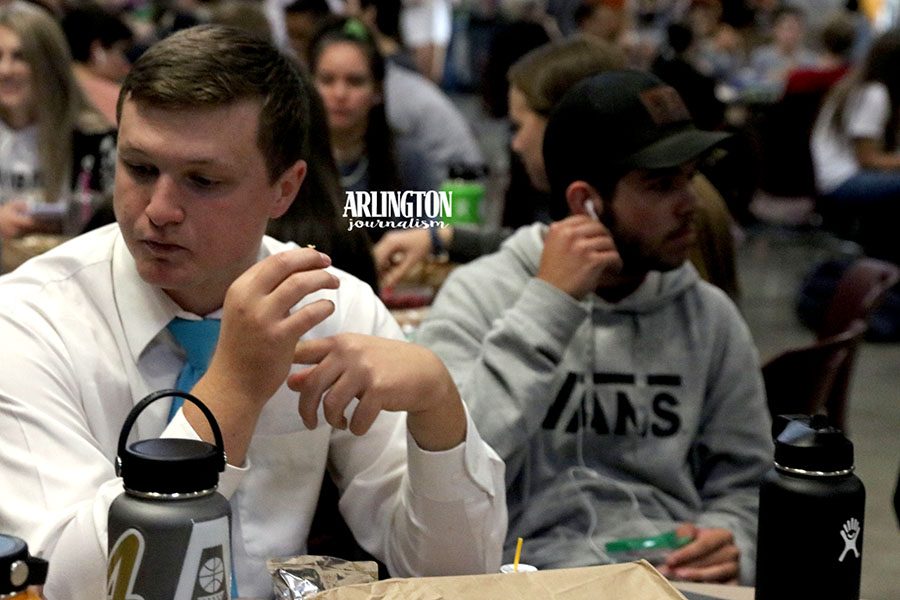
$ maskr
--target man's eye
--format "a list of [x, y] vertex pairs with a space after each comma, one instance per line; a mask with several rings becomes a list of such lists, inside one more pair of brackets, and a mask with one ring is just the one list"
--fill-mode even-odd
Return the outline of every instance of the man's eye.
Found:
[[209, 189], [215, 186], [218, 182], [212, 179], [198, 175], [194, 175], [189, 178], [191, 183], [196, 187], [205, 189]]
[[127, 170], [135, 177], [144, 179], [153, 177], [157, 173], [155, 167], [138, 163], [134, 163], [124, 162]]
[[650, 185], [650, 189], [657, 192], [669, 192], [677, 188], [679, 179], [676, 177], [665, 177], [661, 178], [658, 178], [652, 181]]

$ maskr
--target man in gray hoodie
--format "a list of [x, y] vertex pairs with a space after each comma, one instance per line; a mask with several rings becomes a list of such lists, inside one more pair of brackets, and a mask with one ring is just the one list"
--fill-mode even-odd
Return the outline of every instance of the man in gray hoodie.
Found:
[[552, 194], [569, 206], [571, 215], [548, 226], [538, 224], [520, 229], [498, 252], [456, 269], [444, 285], [416, 340], [434, 350], [448, 366], [483, 436], [506, 462], [510, 527], [505, 550], [508, 559], [518, 536], [525, 538], [523, 560], [542, 568], [588, 565], [631, 558], [616, 552], [617, 540], [676, 532], [683, 546], [655, 559], [664, 575], [687, 580], [752, 583], [754, 576], [758, 484], [771, 463], [770, 423], [756, 352], [746, 325], [727, 295], [700, 279], [686, 257], [695, 236], [693, 221], [696, 200], [689, 184], [699, 158], [725, 136], [695, 129], [678, 94], [651, 74], [619, 70], [591, 77], [571, 89], [550, 117], [544, 137], [543, 153]]

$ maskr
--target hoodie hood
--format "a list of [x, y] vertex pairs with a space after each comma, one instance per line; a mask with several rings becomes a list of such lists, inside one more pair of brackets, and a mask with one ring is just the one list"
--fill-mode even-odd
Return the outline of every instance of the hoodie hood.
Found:
[[[615, 303], [611, 303], [594, 294], [592, 300], [593, 307], [607, 312], [626, 313], [647, 313], [652, 312], [669, 303], [699, 281], [699, 276], [693, 265], [686, 260], [680, 267], [666, 272], [652, 271], [648, 273], [643, 283], [630, 295]], [[543, 222], [519, 228], [502, 246], [503, 250], [510, 253], [523, 264], [528, 272], [537, 273], [544, 246], [544, 240], [548, 227]]]

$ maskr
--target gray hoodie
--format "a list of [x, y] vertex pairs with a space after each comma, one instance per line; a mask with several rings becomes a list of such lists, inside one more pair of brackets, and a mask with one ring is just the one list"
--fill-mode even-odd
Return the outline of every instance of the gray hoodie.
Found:
[[747, 327], [726, 294], [701, 280], [689, 262], [667, 273], [651, 272], [636, 291], [615, 305], [593, 295], [581, 302], [536, 278], [546, 227], [538, 224], [520, 229], [497, 252], [455, 270], [445, 283], [415, 340], [434, 350], [448, 366], [481, 433], [506, 462], [510, 524], [505, 554], [509, 558], [517, 536], [525, 538], [523, 561], [544, 568], [595, 564], [616, 560], [605, 552], [605, 543], [614, 539], [659, 534], [682, 522], [731, 530], [741, 551], [741, 581], [752, 584], [754, 576], [758, 484], [773, 460], [770, 423], [756, 352]]

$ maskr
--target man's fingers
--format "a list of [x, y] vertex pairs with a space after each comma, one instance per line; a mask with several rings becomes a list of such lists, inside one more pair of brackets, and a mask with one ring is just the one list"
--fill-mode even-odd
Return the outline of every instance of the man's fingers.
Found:
[[699, 568], [708, 567], [729, 562], [737, 562], [740, 555], [740, 551], [734, 544], [723, 546], [712, 552], [704, 555], [692, 561], [682, 563], [675, 569], [686, 568]]
[[312, 248], [299, 248], [273, 255], [247, 269], [247, 274], [252, 277], [258, 286], [267, 294], [273, 291], [287, 278], [294, 273], [328, 267], [331, 263], [330, 257]]
[[[312, 430], [316, 427], [318, 406], [322, 403], [323, 417], [335, 429], [347, 429], [348, 423], [345, 413], [351, 402], [363, 392], [360, 381], [356, 381], [335, 361], [323, 360], [320, 364], [307, 370], [289, 375], [288, 384], [290, 388], [300, 393], [298, 411], [305, 425]], [[349, 427], [354, 434], [360, 435], [366, 432], [381, 409], [374, 401], [366, 404], [359, 403], [354, 410], [352, 422]], [[308, 356], [320, 350], [314, 348]]]
[[309, 340], [300, 340], [295, 347], [293, 362], [297, 364], [317, 364], [324, 360], [327, 355], [333, 350], [335, 343], [334, 339], [329, 337]]
[[321, 299], [303, 306], [288, 317], [285, 322], [290, 329], [298, 338], [305, 334], [311, 329], [322, 322], [334, 313], [335, 305], [331, 300]]
[[344, 412], [357, 393], [357, 389], [346, 373], [341, 375], [329, 386], [322, 399], [324, 416], [327, 422], [337, 429], [346, 429], [348, 425]]
[[318, 424], [318, 407], [321, 400], [321, 396], [314, 396], [304, 391], [307, 386], [307, 381], [312, 377], [314, 377], [317, 367], [312, 367], [304, 371], [297, 373], [292, 373], [288, 379], [288, 384], [289, 388], [295, 391], [300, 392], [298, 402], [298, 412], [303, 423], [310, 430], [314, 430]]
[[303, 422], [309, 429], [314, 429], [318, 423], [317, 413], [319, 405], [323, 401], [323, 396], [341, 374], [341, 368], [337, 361], [327, 359], [330, 345], [317, 342], [328, 342], [328, 337], [320, 340], [312, 340], [298, 343], [295, 349], [295, 363], [316, 364], [307, 370], [289, 375], [287, 383], [290, 389], [299, 392], [298, 411]]
[[733, 536], [729, 531], [722, 529], [710, 529], [708, 530], [700, 530], [693, 541], [681, 548], [671, 553], [666, 560], [666, 565], [671, 568], [675, 568], [697, 560], [706, 555], [715, 552], [721, 547], [733, 544]]
[[385, 288], [389, 288], [396, 284], [418, 261], [415, 257], [406, 252], [400, 262], [395, 265], [387, 271], [383, 278], [382, 285]]
[[[291, 375], [288, 381], [290, 388], [299, 392], [298, 411], [301, 419], [308, 429], [315, 429], [318, 423], [318, 405], [328, 399], [323, 397], [328, 389], [340, 375], [340, 369], [333, 367], [333, 363], [324, 362], [303, 372]], [[327, 417], [329, 413], [325, 413], [326, 419], [334, 426], [335, 422]]]
[[698, 568], [680, 568], [674, 570], [674, 576], [676, 579], [689, 581], [702, 582], [728, 583], [732, 584], [737, 583], [737, 579], [739, 571], [739, 566], [737, 562], [729, 562], [708, 567]]
[[274, 314], [283, 314], [308, 295], [323, 289], [338, 289], [340, 280], [334, 275], [322, 269], [296, 272], [289, 275], [264, 299], [271, 308]]
[[355, 435], [362, 435], [366, 433], [372, 425], [380, 412], [382, 407], [379, 403], [366, 398], [364, 394], [359, 394], [359, 403], [354, 410], [349, 427], [351, 432]]

